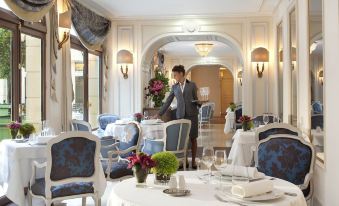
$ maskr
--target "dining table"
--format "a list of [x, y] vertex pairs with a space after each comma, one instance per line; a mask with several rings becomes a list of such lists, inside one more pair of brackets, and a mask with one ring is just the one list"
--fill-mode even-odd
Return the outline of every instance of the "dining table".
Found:
[[[27, 188], [30, 179], [32, 174], [32, 164], [34, 160], [40, 163], [46, 162], [47, 156], [47, 145], [37, 145], [36, 143], [24, 140], [16, 140], [8, 139], [0, 142], [0, 183], [4, 190], [6, 197], [19, 206], [25, 206], [25, 195], [24, 188]], [[100, 161], [100, 173], [98, 181], [100, 183], [99, 190], [100, 195], [102, 195], [106, 188], [106, 179]], [[37, 170], [36, 174], [36, 178], [43, 178], [46, 173], [42, 170]]]
[[[306, 201], [301, 190], [296, 185], [281, 179], [276, 178], [268, 180], [273, 181], [274, 188], [282, 191], [284, 195], [277, 199], [271, 200], [252, 202], [245, 201], [234, 199], [224, 199], [220, 200], [217, 195], [223, 192], [218, 183], [212, 182], [208, 183], [198, 177], [207, 172], [205, 171], [181, 171], [174, 175], [182, 175], [185, 177], [186, 187], [190, 192], [187, 196], [175, 197], [169, 195], [163, 192], [169, 186], [163, 185], [159, 185], [154, 182], [154, 175], [149, 175], [145, 184], [137, 184], [135, 178], [126, 179], [116, 184], [109, 195], [106, 206], [186, 206], [190, 205], [199, 206], [222, 206], [229, 205], [268, 206], [307, 206]], [[222, 182], [223, 187], [232, 187], [232, 181]], [[264, 177], [268, 179], [270, 177]]]

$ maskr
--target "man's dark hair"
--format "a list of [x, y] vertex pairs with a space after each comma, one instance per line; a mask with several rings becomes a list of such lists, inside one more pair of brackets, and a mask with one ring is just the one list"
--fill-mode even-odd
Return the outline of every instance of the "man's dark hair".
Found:
[[182, 74], [185, 75], [185, 70], [183, 65], [175, 65], [172, 70], [172, 72], [184, 73]]

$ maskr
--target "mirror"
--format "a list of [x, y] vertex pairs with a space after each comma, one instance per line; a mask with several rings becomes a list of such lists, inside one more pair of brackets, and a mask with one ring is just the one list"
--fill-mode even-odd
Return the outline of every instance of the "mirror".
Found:
[[297, 81], [297, 69], [298, 71], [297, 62], [297, 58], [296, 51], [297, 47], [296, 34], [296, 14], [295, 9], [290, 12], [289, 16], [290, 22], [289, 21], [290, 29], [290, 60], [291, 80], [291, 109], [290, 122], [293, 126], [297, 127], [297, 104], [297, 92], [298, 88]]
[[283, 118], [283, 39], [282, 22], [280, 22], [277, 27], [277, 45], [278, 53], [277, 51], [278, 57], [277, 56], [278, 62], [278, 73], [277, 71], [278, 77], [278, 114], [280, 119], [282, 120]]
[[323, 104], [323, 79], [324, 75], [323, 58], [323, 45], [322, 22], [322, 0], [310, 0], [309, 3], [309, 44], [310, 48], [309, 65], [310, 73], [311, 105], [311, 138], [314, 145], [316, 149], [318, 157], [323, 160], [324, 145], [324, 133], [323, 128], [324, 123], [323, 112], [324, 105]]

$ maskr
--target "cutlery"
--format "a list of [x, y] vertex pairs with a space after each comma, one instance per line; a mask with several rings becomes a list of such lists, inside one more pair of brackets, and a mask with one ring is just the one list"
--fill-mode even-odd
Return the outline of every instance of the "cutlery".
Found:
[[217, 195], [215, 195], [216, 199], [222, 202], [235, 204], [241, 206], [246, 206], [248, 205], [238, 202], [229, 200], [225, 200], [221, 198]]

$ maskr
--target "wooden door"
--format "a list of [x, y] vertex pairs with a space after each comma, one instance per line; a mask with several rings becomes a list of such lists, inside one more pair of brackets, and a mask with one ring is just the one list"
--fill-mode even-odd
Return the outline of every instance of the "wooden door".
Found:
[[233, 86], [234, 88], [233, 81], [233, 77], [230, 71], [226, 69], [227, 70], [220, 70], [221, 75], [220, 73], [221, 91], [221, 115], [225, 115], [226, 110], [228, 106], [231, 102], [233, 102], [234, 91]]

